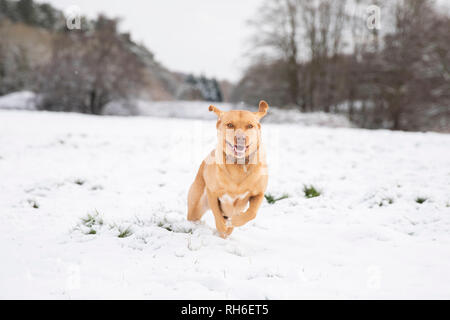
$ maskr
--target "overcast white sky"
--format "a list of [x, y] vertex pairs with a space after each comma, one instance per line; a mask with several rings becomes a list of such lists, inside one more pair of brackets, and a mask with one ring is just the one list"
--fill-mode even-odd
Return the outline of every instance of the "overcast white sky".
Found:
[[221, 79], [238, 80], [245, 66], [243, 59], [249, 32], [246, 21], [253, 16], [262, 0], [116, 0], [41, 0], [51, 4], [60, 9], [64, 10], [71, 6], [78, 6], [82, 13], [92, 17], [102, 12], [110, 16], [123, 18], [121, 26], [122, 31], [129, 31], [135, 41], [144, 43], [155, 55], [157, 60], [171, 70], [176, 71], [191, 72], [197, 74], [202, 73], [209, 77], [213, 76]]

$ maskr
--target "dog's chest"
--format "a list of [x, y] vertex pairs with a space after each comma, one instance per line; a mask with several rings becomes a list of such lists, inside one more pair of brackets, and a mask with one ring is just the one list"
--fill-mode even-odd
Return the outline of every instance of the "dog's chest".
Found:
[[224, 194], [220, 197], [219, 198], [220, 201], [224, 203], [234, 203], [238, 200], [242, 200], [246, 199], [249, 193], [248, 191], [242, 194], [232, 195], [231, 195], [227, 193]]
[[249, 197], [249, 191], [241, 194], [233, 194], [225, 193], [219, 197], [220, 204], [221, 208], [225, 215], [230, 216], [237, 214], [239, 214], [245, 210], [248, 205]]

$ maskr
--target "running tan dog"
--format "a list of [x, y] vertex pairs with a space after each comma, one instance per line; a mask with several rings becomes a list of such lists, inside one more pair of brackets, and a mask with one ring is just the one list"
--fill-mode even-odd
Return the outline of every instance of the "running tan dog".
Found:
[[209, 106], [209, 111], [215, 112], [218, 117], [216, 126], [218, 134], [218, 144], [216, 149], [212, 151], [202, 163], [188, 194], [188, 220], [193, 221], [200, 220], [204, 213], [210, 208], [213, 212], [217, 229], [221, 237], [225, 238], [231, 234], [234, 227], [240, 227], [255, 218], [258, 210], [264, 198], [264, 194], [268, 180], [267, 168], [264, 149], [261, 140], [261, 130], [260, 119], [265, 116], [269, 107], [265, 101], [261, 101], [259, 105], [259, 111], [255, 112], [235, 110], [227, 112], [223, 112], [214, 106]]

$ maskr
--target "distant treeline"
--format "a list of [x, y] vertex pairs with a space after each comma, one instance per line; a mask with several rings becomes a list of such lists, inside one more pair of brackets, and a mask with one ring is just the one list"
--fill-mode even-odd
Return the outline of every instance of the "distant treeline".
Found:
[[216, 80], [171, 72], [155, 61], [154, 56], [147, 48], [134, 42], [129, 34], [118, 32], [118, 20], [101, 15], [95, 19], [81, 18], [81, 30], [67, 30], [65, 14], [48, 4], [40, 4], [30, 0], [0, 0], [0, 95], [22, 90], [32, 90], [38, 94], [37, 108], [56, 111], [72, 111], [95, 114], [102, 114], [105, 106], [112, 101], [125, 101], [127, 106], [136, 98], [143, 97], [158, 100], [187, 99], [222, 101], [223, 97], [220, 85]]
[[32, 26], [36, 26], [51, 30], [63, 30], [65, 26], [64, 14], [60, 11], [55, 9], [50, 5], [46, 3], [41, 4], [33, 2], [33, 0], [21, 0], [17, 1], [7, 0], [0, 0], [0, 19], [4, 19], [6, 18], [13, 22], [20, 22]]
[[223, 101], [223, 98], [220, 86], [217, 80], [213, 78], [209, 79], [203, 75], [199, 77], [189, 74], [185, 79], [184, 85], [180, 89], [178, 96], [181, 100], [204, 100], [216, 102], [220, 102]]
[[[270, 0], [264, 2], [251, 23], [254, 29], [252, 62], [234, 90], [232, 100], [252, 102], [263, 97], [275, 105], [298, 109], [305, 112], [314, 111], [345, 113], [354, 122], [365, 128], [383, 128], [407, 130], [436, 130], [450, 132], [450, 43], [449, 39], [450, 22], [449, 13], [437, 8], [434, 2], [429, 0], [338, 0]], [[379, 17], [376, 11], [376, 4], [381, 10]], [[379, 21], [381, 29], [376, 28]]]

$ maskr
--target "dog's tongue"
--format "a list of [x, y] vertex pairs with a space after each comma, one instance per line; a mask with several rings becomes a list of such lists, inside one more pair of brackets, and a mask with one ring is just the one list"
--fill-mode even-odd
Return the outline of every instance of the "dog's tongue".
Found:
[[241, 145], [237, 144], [239, 145], [235, 145], [235, 151], [242, 152], [245, 150], [245, 145]]
[[235, 155], [238, 157], [243, 157], [245, 154], [245, 145], [241, 146], [243, 145], [235, 145], [234, 148]]

